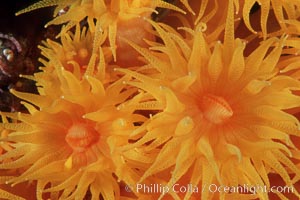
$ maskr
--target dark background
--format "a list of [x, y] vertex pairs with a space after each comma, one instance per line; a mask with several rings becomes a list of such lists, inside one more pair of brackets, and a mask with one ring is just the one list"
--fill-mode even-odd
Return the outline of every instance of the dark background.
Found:
[[16, 34], [19, 36], [28, 38], [29, 37], [35, 37], [40, 36], [41, 32], [45, 31], [44, 24], [51, 19], [52, 15], [52, 8], [46, 8], [40, 9], [24, 14], [18, 16], [14, 16], [16, 12], [32, 4], [38, 0], [9, 0], [1, 2], [0, 13], [0, 33], [9, 33]]
[[24, 92], [36, 93], [36, 87], [34, 82], [27, 79], [21, 78], [17, 75], [22, 74], [28, 74], [28, 67], [25, 63], [30, 63], [30, 70], [29, 74], [32, 74], [38, 71], [39, 66], [41, 65], [38, 61], [40, 54], [40, 50], [38, 49], [38, 45], [47, 38], [54, 39], [59, 30], [59, 26], [51, 26], [45, 30], [44, 25], [52, 19], [53, 8], [49, 7], [36, 10], [15, 17], [16, 12], [38, 1], [39, 0], [8, 0], [6, 1], [2, 1], [0, 7], [0, 33], [13, 36], [22, 46], [22, 53], [14, 56], [19, 61], [11, 63], [8, 63], [11, 72], [17, 74], [10, 77], [0, 72], [0, 111], [12, 112], [19, 111], [24, 111], [24, 107], [20, 103], [20, 99], [10, 94], [9, 90], [12, 88]]

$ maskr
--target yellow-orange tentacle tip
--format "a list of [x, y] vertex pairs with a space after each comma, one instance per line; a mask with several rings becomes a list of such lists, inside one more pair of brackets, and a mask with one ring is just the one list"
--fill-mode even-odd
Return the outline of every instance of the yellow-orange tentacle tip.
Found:
[[[131, 183], [138, 180], [140, 176], [134, 171], [127, 170], [119, 178], [115, 172], [129, 167], [125, 157], [118, 147], [127, 144], [130, 133], [135, 130], [134, 123], [143, 121], [143, 117], [135, 114], [132, 107], [117, 109], [117, 106], [131, 100], [130, 99], [137, 89], [131, 89], [124, 85], [125, 77], [110, 84], [104, 84], [93, 76], [86, 76], [79, 78], [69, 71], [60, 68], [52, 71], [55, 81], [48, 85], [40, 82], [40, 94], [33, 95], [12, 90], [12, 93], [21, 98], [29, 113], [1, 113], [4, 119], [12, 119], [12, 123], [7, 121], [0, 124], [4, 130], [10, 130], [6, 135], [1, 134], [0, 142], [3, 149], [3, 142], [11, 144], [11, 148], [7, 148], [0, 154], [0, 180], [6, 179], [5, 183], [13, 186], [23, 182], [37, 182], [35, 199], [44, 199], [50, 196], [54, 199], [82, 199], [91, 197], [93, 199], [117, 199], [121, 198], [119, 181]], [[7, 174], [11, 169], [20, 172], [12, 176]], [[9, 195], [1, 191], [0, 196]]]
[[[287, 31], [287, 27], [283, 20], [290, 19], [297, 19], [299, 10], [300, 2], [298, 1], [289, 0], [285, 1], [269, 0], [251, 1], [253, 0], [243, 0], [239, 2], [245, 3], [244, 4], [242, 8], [243, 16], [243, 18], [245, 23], [249, 30], [255, 33], [259, 30], [254, 30], [252, 27], [250, 22], [251, 16], [250, 12], [255, 3], [257, 2], [260, 10], [260, 24], [262, 33], [264, 37], [265, 38], [266, 38], [268, 33], [270, 33], [267, 29], [268, 22], [270, 21], [270, 12], [274, 12], [274, 14], [280, 26], [283, 31]], [[273, 29], [273, 27], [270, 28]]]
[[[128, 70], [119, 70], [133, 77], [127, 84], [141, 88], [149, 99], [141, 99], [140, 104], [144, 104], [148, 101], [160, 103], [164, 108], [143, 124], [144, 130], [139, 132], [139, 139], [126, 147], [137, 149], [155, 158], [153, 162], [143, 175], [140, 181], [148, 182], [154, 177], [159, 177], [170, 187], [176, 183], [191, 184], [200, 188], [212, 184], [234, 186], [248, 184], [265, 186], [270, 189], [268, 174], [276, 172], [283, 180], [291, 188], [295, 182], [294, 177], [300, 176], [299, 157], [291, 159], [292, 155], [300, 153], [293, 143], [291, 137], [299, 138], [299, 120], [285, 110], [300, 107], [300, 97], [294, 94], [294, 90], [299, 90], [300, 82], [291, 77], [280, 74], [277, 67], [286, 38], [271, 38], [261, 43], [259, 47], [245, 58], [243, 52], [247, 44], [233, 37], [233, 26], [227, 25], [224, 44], [220, 42], [209, 43], [205, 34], [197, 28], [193, 30], [187, 29], [192, 36], [192, 40], [170, 34], [170, 30], [159, 24], [151, 22], [164, 44], [155, 45], [149, 50], [132, 45], [136, 50], [146, 57], [148, 65], [157, 70], [153, 77]], [[254, 194], [258, 199], [269, 199], [268, 193], [260, 192], [255, 193], [242, 194], [247, 198], [252, 198]], [[218, 194], [212, 194], [207, 190], [202, 190], [201, 199], [211, 199], [218, 198]], [[181, 197], [187, 199], [192, 196], [199, 199], [198, 195], [186, 191]], [[230, 199], [232, 194], [222, 193], [222, 197]], [[171, 198], [172, 194], [161, 194], [161, 197]], [[299, 197], [299, 192], [295, 187], [294, 197]], [[280, 198], [285, 199], [284, 194], [278, 194]], [[230, 15], [227, 20], [231, 19]]]

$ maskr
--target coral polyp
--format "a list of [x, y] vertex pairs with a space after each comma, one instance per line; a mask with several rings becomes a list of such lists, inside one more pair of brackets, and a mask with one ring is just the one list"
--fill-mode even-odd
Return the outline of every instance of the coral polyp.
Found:
[[[61, 198], [83, 198], [87, 193], [88, 188], [95, 188], [90, 191], [95, 199], [102, 197], [113, 198], [119, 198], [119, 187], [114, 172], [118, 164], [113, 162], [113, 151], [114, 145], [120, 145], [127, 142], [126, 137], [115, 144], [108, 141], [119, 135], [121, 130], [125, 134], [134, 128], [134, 114], [117, 110], [116, 106], [129, 97], [133, 92], [123, 92], [124, 85], [121, 80], [107, 87], [103, 86], [101, 82], [95, 78], [86, 76], [78, 79], [70, 72], [61, 68], [53, 70], [52, 74], [59, 77], [58, 81], [61, 88], [60, 96], [50, 93], [53, 91], [40, 89], [41, 96], [11, 91], [16, 95], [25, 100], [24, 105], [28, 108], [29, 114], [17, 113], [19, 114], [1, 113], [5, 117], [20, 121], [20, 123], [5, 123], [1, 125], [6, 129], [12, 131], [3, 140], [15, 144], [9, 152], [0, 156], [1, 161], [7, 160], [0, 165], [0, 169], [25, 169], [24, 173], [11, 178], [5, 183], [14, 185], [28, 180], [37, 181], [37, 199], [43, 199], [46, 194], [52, 196], [61, 191]], [[99, 186], [104, 184], [113, 189], [104, 191]], [[39, 83], [39, 73], [35, 78]], [[115, 157], [122, 156], [116, 152]]]
[[[262, 42], [260, 46], [247, 57], [242, 56], [246, 43], [231, 36], [233, 26], [226, 25], [224, 43], [218, 42], [211, 44], [207, 43], [206, 36], [198, 29], [189, 31], [192, 35], [192, 41], [177, 37], [176, 41], [162, 26], [152, 22], [164, 43], [163, 45], [150, 47], [153, 51], [131, 45], [142, 54], [147, 55], [148, 65], [160, 72], [152, 78], [138, 73], [123, 69], [118, 69], [134, 79], [126, 83], [138, 87], [154, 98], [157, 102], [164, 105], [164, 109], [149, 120], [140, 131], [140, 139], [135, 143], [129, 145], [155, 157], [155, 161], [145, 172], [140, 181], [145, 181], [151, 177], [159, 177], [164, 170], [172, 171], [168, 184], [169, 187], [184, 180], [201, 188], [214, 184], [236, 186], [241, 185], [246, 182], [252, 185], [265, 185], [269, 189], [270, 181], [266, 174], [277, 172], [290, 188], [294, 183], [293, 176], [298, 176], [300, 171], [290, 158], [297, 149], [290, 138], [299, 136], [299, 121], [285, 110], [299, 107], [300, 97], [293, 94], [293, 87], [299, 87], [299, 82], [279, 73], [276, 64], [280, 57], [286, 38], [277, 39], [272, 38]], [[213, 195], [207, 190], [203, 190], [201, 195], [188, 193], [174, 199], [198, 197], [202, 199], [223, 198], [231, 198], [231, 194], [223, 193]], [[261, 191], [243, 195], [267, 200], [267, 194]], [[167, 194], [162, 194], [160, 198], [170, 198], [178, 195], [171, 192]], [[295, 190], [293, 194], [299, 198], [299, 192]], [[186, 56], [178, 52], [188, 52]], [[177, 42], [184, 45], [177, 46]]]
[[54, 68], [54, 62], [60, 62], [64, 67], [67, 70], [74, 72], [74, 65], [79, 66], [80, 73], [84, 74], [89, 62], [92, 55], [94, 53], [92, 44], [93, 42], [93, 38], [89, 30], [84, 29], [80, 30], [79, 24], [78, 26], [77, 24], [75, 33], [68, 32], [60, 37], [61, 42], [60, 43], [50, 40], [44, 41], [42, 45], [38, 46], [41, 50], [44, 57], [48, 59], [48, 63], [46, 64], [47, 61], [42, 61], [46, 67], [50, 68]]

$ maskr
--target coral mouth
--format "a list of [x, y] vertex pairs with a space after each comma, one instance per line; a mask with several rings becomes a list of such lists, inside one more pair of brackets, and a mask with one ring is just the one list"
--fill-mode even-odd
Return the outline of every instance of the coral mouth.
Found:
[[73, 149], [74, 153], [80, 153], [85, 152], [85, 151], [99, 140], [99, 133], [92, 127], [86, 124], [82, 123], [75, 123], [69, 128], [67, 133], [65, 139], [69, 146]]
[[206, 95], [202, 97], [202, 104], [201, 106], [205, 119], [214, 124], [221, 124], [223, 123], [233, 116], [233, 111], [231, 107], [226, 100], [222, 97], [209, 94]]

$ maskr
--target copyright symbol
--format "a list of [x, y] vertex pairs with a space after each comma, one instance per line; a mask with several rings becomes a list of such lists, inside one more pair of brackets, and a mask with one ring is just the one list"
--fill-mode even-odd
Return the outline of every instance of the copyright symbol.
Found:
[[125, 185], [125, 191], [128, 192], [132, 192], [131, 186], [127, 185]]

